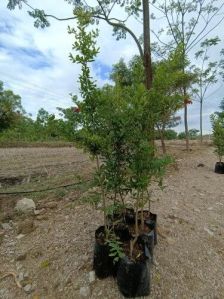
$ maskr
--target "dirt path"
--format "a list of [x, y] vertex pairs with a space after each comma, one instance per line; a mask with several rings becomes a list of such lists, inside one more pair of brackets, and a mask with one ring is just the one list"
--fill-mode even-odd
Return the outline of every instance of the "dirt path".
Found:
[[[150, 298], [156, 299], [193, 298], [224, 299], [224, 177], [213, 172], [215, 158], [212, 147], [207, 147], [202, 150], [201, 154], [196, 150], [189, 154], [190, 160], [186, 154], [182, 154], [178, 161], [178, 170], [173, 171], [168, 174], [164, 182], [165, 188], [163, 192], [155, 188], [153, 195], [152, 211], [159, 215], [159, 224], [160, 230], [165, 237], [160, 237], [155, 251], [155, 255], [158, 265], [152, 268], [152, 290]], [[26, 298], [39, 299], [80, 299], [80, 288], [88, 286], [92, 293], [85, 298], [115, 299], [122, 298], [117, 289], [116, 282], [112, 279], [96, 280], [90, 284], [89, 279], [89, 274], [92, 268], [92, 261], [94, 237], [94, 230], [103, 222], [102, 211], [93, 209], [89, 204], [82, 205], [78, 199], [80, 192], [74, 192], [59, 201], [53, 209], [46, 209], [45, 213], [42, 218], [34, 220], [36, 229], [19, 240], [16, 228], [20, 219], [16, 218], [9, 222], [10, 228], [4, 232], [4, 237], [0, 247], [0, 276], [9, 271], [15, 271], [21, 276], [25, 276], [26, 284], [32, 285], [32, 293], [28, 294], [17, 287], [12, 277], [7, 277], [0, 281], [0, 299], [22, 299]], [[200, 163], [204, 163], [205, 167], [196, 167]]]

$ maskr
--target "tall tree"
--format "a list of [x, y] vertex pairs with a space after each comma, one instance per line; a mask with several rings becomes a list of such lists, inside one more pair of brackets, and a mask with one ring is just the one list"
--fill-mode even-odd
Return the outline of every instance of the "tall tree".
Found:
[[[152, 5], [158, 14], [158, 18], [163, 18], [167, 21], [167, 25], [166, 29], [160, 27], [158, 31], [152, 30], [160, 45], [155, 48], [164, 54], [168, 50], [175, 48], [182, 43], [182, 59], [184, 60], [187, 55], [196, 48], [197, 45], [202, 41], [213, 31], [219, 26], [224, 19], [223, 13], [224, 7], [223, 1], [215, 0], [163, 0], [165, 1], [153, 0]], [[189, 151], [188, 117], [188, 109], [187, 102], [188, 96], [186, 87], [184, 85], [183, 90], [183, 94], [185, 99], [184, 104], [184, 117], [186, 140], [186, 147]], [[187, 67], [183, 65], [183, 72], [186, 72]]]
[[220, 117], [224, 118], [224, 99], [222, 99], [220, 104], [219, 107], [221, 111], [216, 111], [215, 114]]
[[18, 95], [14, 94], [12, 90], [4, 90], [3, 84], [4, 83], [0, 81], [0, 131], [2, 131], [11, 127], [15, 125], [16, 123], [21, 117], [25, 112], [22, 106], [21, 101], [21, 97]]
[[[22, 4], [28, 6], [30, 10], [28, 13], [35, 19], [34, 26], [43, 28], [50, 25], [49, 18], [53, 18], [59, 21], [65, 21], [79, 18], [81, 14], [85, 17], [87, 14], [89, 19], [89, 24], [99, 25], [100, 21], [104, 21], [113, 28], [113, 32], [117, 39], [125, 38], [128, 33], [133, 39], [137, 47], [144, 66], [145, 80], [145, 86], [147, 90], [150, 90], [152, 83], [152, 64], [151, 59], [150, 36], [150, 19], [149, 0], [128, 0], [130, 1], [122, 0], [110, 0], [104, 1], [100, 0], [96, 0], [94, 6], [93, 1], [79, 0], [65, 0], [73, 5], [73, 16], [63, 18], [59, 18], [53, 15], [46, 13], [42, 10], [34, 8], [25, 0], [8, 0], [7, 8], [13, 9], [17, 6], [21, 9]], [[133, 29], [128, 26], [127, 22], [130, 17], [141, 18], [143, 19], [143, 47], [140, 41]], [[153, 141], [154, 135], [154, 125], [152, 122], [149, 134], [149, 139]], [[124, 17], [123, 19], [118, 18], [116, 12], [118, 8], [123, 13]]]
[[153, 87], [150, 92], [151, 97], [153, 97], [156, 104], [155, 108], [156, 126], [160, 136], [162, 147], [163, 153], [166, 153], [166, 149], [164, 140], [165, 136], [165, 130], [175, 119], [175, 113], [183, 107], [183, 99], [182, 86], [189, 86], [194, 79], [194, 75], [188, 72], [182, 73], [182, 65], [180, 57], [182, 54], [182, 48], [180, 45], [175, 51], [171, 52], [169, 58], [161, 61], [155, 66]]
[[197, 66], [194, 66], [194, 71], [197, 75], [196, 86], [193, 91], [197, 98], [200, 104], [200, 137], [201, 143], [203, 140], [203, 106], [209, 87], [214, 84], [219, 80], [219, 75], [223, 75], [224, 63], [223, 57], [224, 51], [222, 50], [220, 51], [220, 55], [218, 55], [222, 58], [218, 61], [211, 61], [211, 51], [221, 40], [218, 37], [207, 39], [201, 43], [201, 47], [199, 51], [195, 55], [197, 62]]
[[[13, 9], [16, 7], [22, 8], [22, 5], [27, 6], [29, 9], [28, 13], [35, 19], [34, 23], [35, 27], [39, 27], [44, 28], [50, 26], [49, 18], [52, 18], [61, 21], [66, 21], [76, 19], [80, 16], [80, 13], [84, 13], [90, 15], [90, 24], [98, 25], [102, 21], [113, 27], [113, 33], [118, 40], [126, 37], [127, 33], [131, 36], [136, 44], [141, 58], [144, 64], [145, 70], [146, 84], [149, 89], [153, 81], [152, 80], [151, 59], [150, 42], [150, 29], [149, 6], [149, 0], [132, 0], [128, 1], [124, 0], [119, 1], [113, 0], [109, 0], [105, 1], [99, 0], [94, 1], [96, 5], [93, 5], [93, 1], [77, 0], [64, 0], [73, 5], [73, 15], [68, 17], [60, 18], [51, 14], [45, 13], [44, 10], [34, 8], [26, 0], [8, 0], [8, 9]], [[143, 48], [138, 37], [134, 32], [134, 30], [127, 25], [127, 21], [132, 17], [139, 18], [142, 14], [143, 22], [143, 27], [144, 43]], [[116, 14], [117, 9], [121, 10], [124, 17], [121, 19]]]

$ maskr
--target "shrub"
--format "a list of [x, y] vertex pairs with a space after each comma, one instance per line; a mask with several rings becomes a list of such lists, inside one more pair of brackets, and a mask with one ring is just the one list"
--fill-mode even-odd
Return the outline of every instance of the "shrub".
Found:
[[224, 156], [224, 117], [213, 114], [211, 117], [211, 120], [213, 132], [213, 142], [216, 149], [215, 148], [215, 153], [216, 153], [218, 157], [220, 162], [222, 161], [222, 157]]

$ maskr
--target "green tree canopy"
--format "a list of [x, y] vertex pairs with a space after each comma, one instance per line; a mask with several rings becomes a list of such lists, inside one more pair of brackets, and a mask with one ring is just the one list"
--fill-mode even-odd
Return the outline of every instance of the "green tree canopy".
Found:
[[2, 131], [9, 128], [14, 126], [19, 120], [25, 112], [22, 106], [21, 101], [21, 97], [18, 95], [14, 94], [12, 90], [5, 90], [3, 84], [4, 83], [0, 81], [0, 131]]

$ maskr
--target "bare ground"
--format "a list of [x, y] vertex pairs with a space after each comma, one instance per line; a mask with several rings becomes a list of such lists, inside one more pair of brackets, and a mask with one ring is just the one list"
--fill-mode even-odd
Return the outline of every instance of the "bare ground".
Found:
[[[192, 146], [193, 150], [188, 154], [183, 151], [182, 143], [170, 142], [168, 148], [177, 158], [177, 167], [169, 169], [164, 182], [165, 188], [163, 192], [156, 188], [153, 189], [152, 211], [158, 214], [159, 227], [161, 235], [155, 251], [155, 255], [158, 265], [152, 268], [152, 289], [150, 298], [174, 299], [192, 298], [224, 299], [224, 176], [215, 174], [213, 170], [216, 159], [211, 146], [200, 147], [196, 142]], [[92, 269], [92, 262], [94, 238], [94, 231], [103, 221], [103, 216], [100, 209], [96, 209], [80, 200], [81, 194], [89, 188], [84, 183], [81, 188], [70, 189], [61, 196], [57, 192], [52, 195], [46, 194], [34, 198], [38, 207], [51, 200], [55, 199], [56, 205], [53, 209], [46, 208], [44, 215], [37, 220], [37, 215], [34, 220], [36, 229], [18, 240], [17, 226], [21, 219], [12, 213], [16, 201], [18, 197], [0, 196], [0, 221], [5, 222], [12, 218], [9, 224], [11, 228], [7, 230], [2, 230], [3, 239], [0, 245], [0, 277], [9, 271], [25, 274], [25, 284], [32, 284], [32, 293], [28, 294], [17, 287], [12, 276], [0, 279], [0, 298], [5, 299], [41, 298], [46, 299], [80, 299], [80, 288], [89, 285], [92, 294], [86, 298], [94, 298], [111, 299], [122, 298], [117, 288], [116, 281], [111, 278], [89, 282], [89, 273]], [[84, 179], [89, 177], [93, 167], [92, 162], [83, 162], [80, 167], [79, 161], [87, 161], [87, 156], [78, 151], [71, 148], [65, 149], [34, 149], [8, 150], [0, 149], [1, 177], [20, 175], [24, 176], [33, 172], [40, 173], [41, 169], [47, 168], [47, 177], [39, 179], [38, 183], [43, 184], [47, 179], [48, 185], [56, 182], [50, 178], [58, 175], [57, 183], [64, 182], [63, 175], [67, 176], [67, 180], [72, 181], [70, 174], [75, 172]], [[32, 182], [28, 182], [25, 186], [33, 187]], [[203, 163], [205, 167], [198, 167], [198, 163]], [[0, 192], [6, 189], [0, 187]], [[33, 198], [32, 194], [26, 197]], [[9, 215], [7, 219], [6, 210]]]

